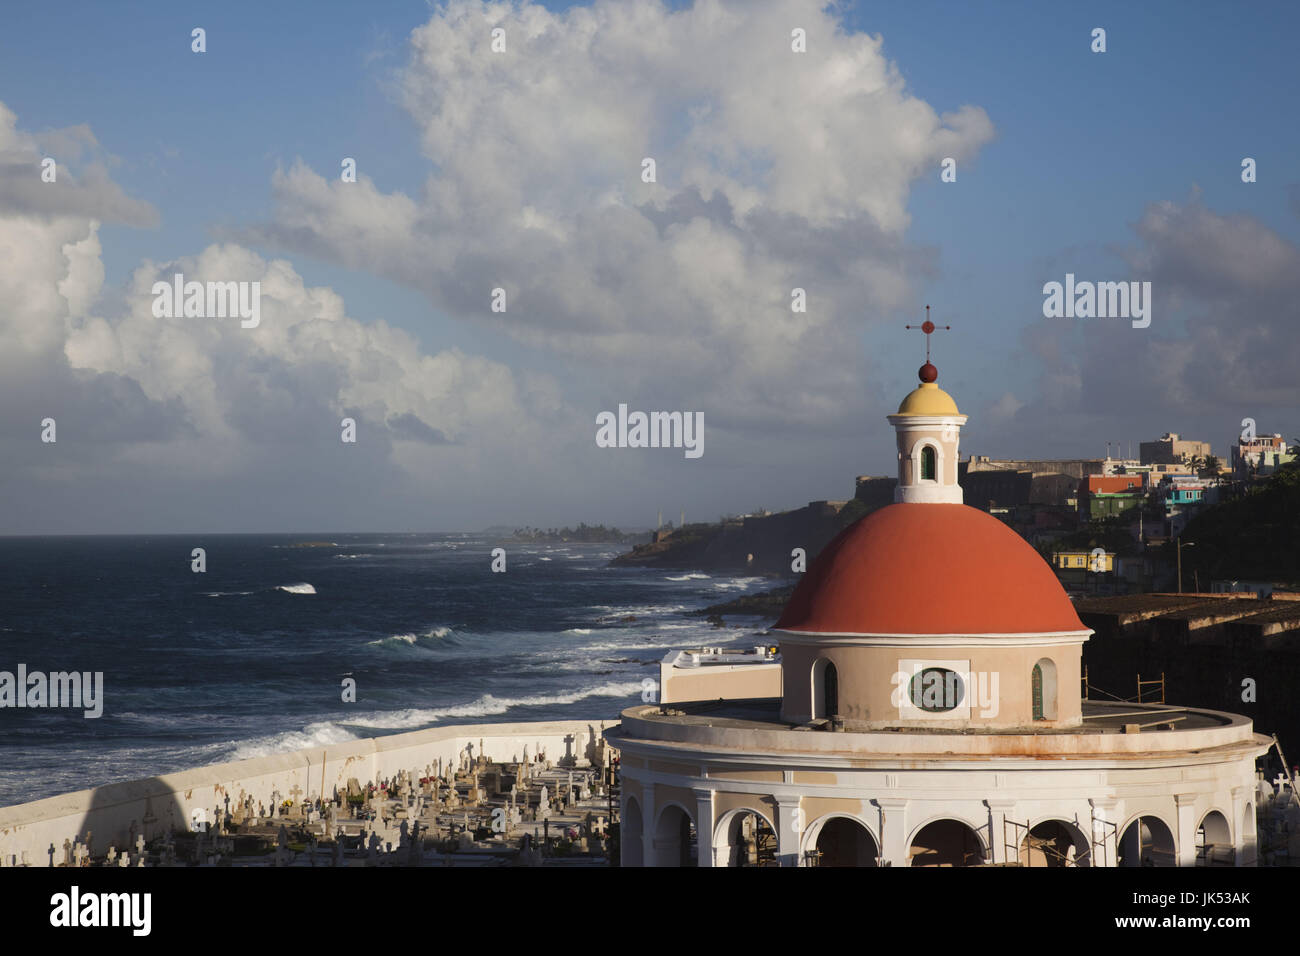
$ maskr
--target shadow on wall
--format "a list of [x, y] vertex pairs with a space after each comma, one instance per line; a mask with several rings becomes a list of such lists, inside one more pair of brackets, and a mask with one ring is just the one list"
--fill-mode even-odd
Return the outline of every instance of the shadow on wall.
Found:
[[[110, 856], [116, 863], [129, 853], [129, 864], [134, 866], [146, 844], [175, 831], [188, 832], [191, 827], [190, 817], [168, 784], [158, 777], [128, 782], [109, 784], [92, 790], [75, 792], [24, 805], [35, 819], [0, 828], [0, 844], [4, 866], [79, 867]], [[84, 803], [80, 809], [75, 802]]]

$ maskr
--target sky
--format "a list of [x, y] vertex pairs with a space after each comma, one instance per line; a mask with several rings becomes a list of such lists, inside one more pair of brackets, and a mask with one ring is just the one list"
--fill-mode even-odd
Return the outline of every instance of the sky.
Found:
[[[1223, 458], [1248, 417], [1262, 433], [1300, 434], [1300, 134], [1293, 43], [1300, 20], [1295, 4], [924, 2], [833, 4], [788, 0], [586, 3], [79, 3], [9, 8], [0, 27], [0, 534], [427, 531], [597, 523], [643, 528], [685, 511], [689, 521], [852, 496], [856, 474], [894, 474], [894, 439], [885, 418], [916, 382], [925, 304], [941, 326], [931, 345], [940, 382], [968, 416], [961, 452], [1006, 457], [1094, 456], [1172, 431], [1206, 441]], [[596, 416], [627, 408], [703, 415], [704, 449], [600, 447]], [[1044, 316], [1045, 283], [1151, 282], [1150, 320]], [[155, 285], [179, 273], [198, 283], [258, 283], [261, 320], [250, 329], [238, 317], [159, 315]], [[792, 310], [792, 289], [804, 289], [806, 311]]]

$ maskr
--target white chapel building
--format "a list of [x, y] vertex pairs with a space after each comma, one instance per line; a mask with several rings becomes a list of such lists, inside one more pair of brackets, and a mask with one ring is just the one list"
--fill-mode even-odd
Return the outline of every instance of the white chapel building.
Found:
[[1134, 866], [1255, 865], [1255, 759], [1271, 745], [1244, 716], [1189, 707], [1090, 701], [1081, 695], [1081, 653], [1090, 635], [1049, 566], [1025, 541], [993, 516], [964, 504], [956, 470], [963, 416], [927, 358], [918, 385], [888, 419], [896, 430], [899, 480], [895, 503], [863, 517], [824, 548], [800, 582], [771, 635], [780, 650], [683, 652], [664, 668], [683, 677], [665, 703], [630, 707], [608, 739], [621, 755], [621, 863], [626, 866]]

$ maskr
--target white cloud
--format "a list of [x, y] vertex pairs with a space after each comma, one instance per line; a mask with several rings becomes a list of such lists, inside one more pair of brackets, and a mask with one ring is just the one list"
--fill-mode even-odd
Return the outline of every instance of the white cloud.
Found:
[[[937, 175], [942, 157], [971, 157], [993, 134], [987, 115], [973, 106], [942, 116], [909, 93], [875, 37], [845, 33], [836, 13], [819, 2], [701, 2], [674, 13], [653, 0], [616, 0], [554, 13], [534, 4], [448, 3], [414, 33], [402, 89], [433, 171], [419, 197], [382, 193], [365, 174], [349, 185], [297, 163], [275, 175], [273, 221], [248, 232], [254, 239], [384, 275], [422, 290], [436, 306], [459, 318], [487, 324], [529, 345], [555, 351], [625, 391], [666, 389], [719, 424], [814, 425], [854, 417], [863, 406], [863, 354], [856, 336], [865, 323], [911, 303], [914, 278], [929, 267], [929, 253], [907, 247], [907, 196], [919, 176]], [[491, 289], [505, 287], [510, 309], [504, 316], [489, 311]], [[808, 290], [809, 312], [792, 314], [789, 295], [795, 286]], [[796, 25], [807, 30], [809, 53], [791, 53], [790, 32]], [[656, 159], [658, 183], [641, 182], [642, 157]], [[507, 53], [490, 51], [493, 26], [506, 30]]]
[[[0, 403], [7, 501], [28, 505], [6, 510], [0, 530], [63, 527], [113, 526], [119, 508], [128, 531], [157, 526], [154, 503], [172, 501], [170, 521], [195, 528], [213, 520], [203, 501], [218, 481], [267, 493], [232, 520], [244, 528], [284, 526], [281, 516], [301, 505], [306, 523], [339, 510], [361, 524], [396, 524], [391, 514], [428, 495], [432, 480], [447, 498], [499, 493], [518, 484], [514, 464], [553, 446], [553, 433], [578, 436], [553, 382], [536, 374], [516, 375], [501, 363], [453, 349], [427, 355], [409, 334], [382, 321], [363, 322], [348, 315], [341, 297], [329, 288], [308, 286], [288, 261], [265, 259], [238, 244], [217, 244], [167, 263], [142, 263], [121, 292], [101, 301], [105, 276], [95, 199], [82, 191], [87, 210], [79, 215], [55, 191], [64, 188], [60, 181], [32, 194], [29, 207], [0, 210]], [[156, 318], [151, 285], [178, 272], [191, 281], [244, 281], [261, 283], [261, 323], [256, 329], [243, 329], [238, 318]], [[359, 443], [346, 447], [340, 440], [340, 418], [357, 419]], [[39, 423], [47, 415], [58, 421], [58, 443], [41, 443]], [[4, 122], [11, 114], [0, 103], [0, 133], [11, 143], [26, 136]]]

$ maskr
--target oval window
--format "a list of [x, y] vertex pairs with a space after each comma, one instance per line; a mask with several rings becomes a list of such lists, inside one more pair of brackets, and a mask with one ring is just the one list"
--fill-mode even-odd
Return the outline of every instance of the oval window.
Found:
[[954, 710], [962, 704], [965, 693], [964, 682], [959, 674], [946, 668], [930, 667], [922, 670], [913, 676], [909, 684], [909, 697], [914, 706], [926, 712], [936, 713]]

